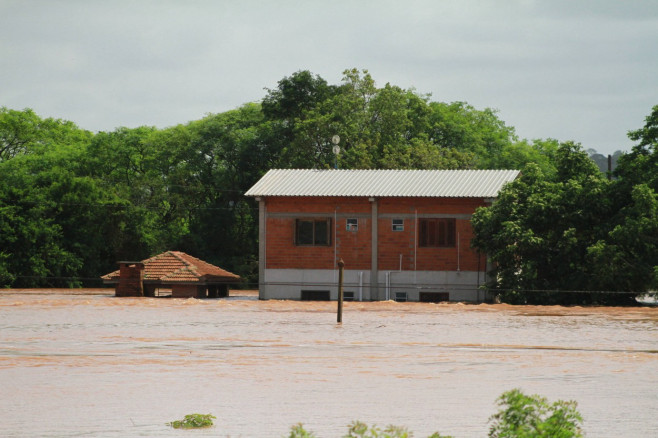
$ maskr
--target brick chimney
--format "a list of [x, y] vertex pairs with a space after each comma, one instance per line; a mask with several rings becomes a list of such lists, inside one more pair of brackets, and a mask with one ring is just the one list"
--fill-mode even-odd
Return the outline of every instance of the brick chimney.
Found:
[[115, 296], [127, 297], [140, 296], [144, 295], [143, 287], [144, 265], [142, 262], [119, 262], [120, 268], [120, 273], [119, 282], [116, 287], [115, 292]]

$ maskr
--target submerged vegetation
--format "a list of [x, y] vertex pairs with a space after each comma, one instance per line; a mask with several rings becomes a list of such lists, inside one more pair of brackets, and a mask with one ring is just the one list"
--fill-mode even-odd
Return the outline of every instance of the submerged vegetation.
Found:
[[210, 414], [189, 414], [184, 416], [184, 420], [177, 420], [166, 424], [176, 429], [184, 429], [205, 428], [213, 426], [213, 419], [216, 419], [216, 417]]
[[[502, 394], [498, 400], [499, 411], [489, 419], [491, 426], [488, 434], [488, 438], [579, 438], [583, 436], [581, 428], [583, 419], [578, 411], [576, 402], [558, 400], [550, 405], [546, 398], [536, 395], [528, 396], [518, 389], [513, 389]], [[356, 420], [348, 426], [348, 433], [342, 438], [412, 438], [414, 434], [405, 427], [389, 425], [382, 429], [376, 426], [371, 426]], [[298, 424], [292, 427], [286, 438], [318, 438], [313, 432], [305, 430], [302, 424]], [[428, 438], [453, 438], [434, 431]]]
[[497, 401], [501, 410], [490, 418], [491, 426], [489, 432], [489, 438], [579, 438], [583, 436], [581, 426], [583, 420], [581, 415], [577, 410], [577, 403], [573, 401], [565, 401], [559, 400], [549, 405], [546, 398], [536, 395], [529, 396], [524, 394], [518, 389], [513, 389], [502, 394]]
[[[333, 85], [306, 70], [284, 78], [257, 103], [168, 128], [118, 128], [111, 132], [91, 133], [68, 121], [39, 117], [34, 111], [0, 108], [0, 287], [68, 287], [98, 285], [98, 277], [116, 268], [116, 260], [141, 260], [170, 248], [184, 251], [234, 272], [250, 283], [257, 281], [257, 204], [242, 195], [270, 168], [332, 168], [336, 163], [342, 169], [520, 169], [523, 175], [500, 194], [500, 200], [493, 207], [479, 211], [474, 218], [476, 248], [488, 254], [495, 263], [489, 287], [497, 290], [504, 301], [525, 302], [615, 302], [591, 291], [632, 291], [640, 294], [658, 287], [658, 105], [654, 108], [644, 127], [628, 134], [637, 144], [632, 151], [619, 157], [612, 181], [601, 173], [578, 144], [550, 139], [521, 139], [491, 108], [477, 109], [464, 102], [438, 102], [421, 93], [389, 84], [378, 87], [368, 71], [346, 70], [341, 83]], [[340, 135], [340, 156], [332, 155], [331, 137]], [[585, 295], [541, 293], [550, 290], [585, 291]]]

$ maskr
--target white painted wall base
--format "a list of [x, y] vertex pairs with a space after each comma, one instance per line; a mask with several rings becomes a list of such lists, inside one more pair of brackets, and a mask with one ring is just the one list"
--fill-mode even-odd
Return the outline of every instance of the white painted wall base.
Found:
[[[490, 297], [485, 296], [485, 292], [478, 289], [478, 285], [484, 284], [484, 273], [480, 272], [478, 281], [478, 273], [474, 271], [379, 271], [378, 276], [378, 286], [377, 291], [370, 287], [370, 271], [345, 270], [343, 291], [353, 292], [355, 300], [372, 301], [395, 299], [397, 293], [406, 293], [407, 301], [419, 301], [421, 292], [438, 292], [449, 293], [449, 301], [480, 302], [487, 301]], [[265, 269], [260, 288], [260, 299], [284, 299], [297, 300], [301, 299], [301, 290], [330, 291], [330, 300], [336, 300], [338, 295], [338, 270]]]

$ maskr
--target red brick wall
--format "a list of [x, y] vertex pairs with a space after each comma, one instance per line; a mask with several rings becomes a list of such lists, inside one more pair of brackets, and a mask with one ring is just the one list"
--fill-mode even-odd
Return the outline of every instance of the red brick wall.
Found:
[[481, 198], [383, 198], [379, 200], [379, 214], [398, 213], [414, 214], [416, 209], [418, 214], [472, 214], [477, 207], [486, 205]]
[[404, 231], [392, 231], [392, 218], [380, 218], [378, 221], [378, 243], [379, 247], [378, 256], [378, 266], [380, 270], [398, 270], [400, 267], [400, 254], [402, 257], [402, 270], [414, 270], [414, 218], [404, 218]]
[[[358, 231], [346, 231], [348, 217], [338, 217], [337, 222], [337, 257], [344, 260], [346, 269], [355, 270], [370, 270], [371, 266], [372, 253], [371, 248], [372, 222], [370, 215], [369, 217], [357, 217], [358, 223]], [[367, 205], [368, 209], [371, 207]]]
[[[348, 269], [356, 269], [369, 270], [371, 257], [370, 240], [371, 233], [370, 214], [370, 204], [366, 198], [266, 198], [266, 206], [268, 214], [285, 213], [296, 213], [294, 217], [268, 217], [266, 224], [267, 235], [266, 256], [266, 269], [333, 269], [335, 265], [334, 239], [336, 239], [337, 258], [343, 258]], [[329, 246], [295, 246], [295, 219], [307, 217], [305, 214], [321, 215], [331, 220], [331, 242]], [[346, 218], [343, 214], [368, 215], [368, 217], [358, 217], [358, 232], [346, 231]]]
[[[470, 219], [456, 219], [456, 232], [459, 236], [459, 264], [457, 258], [457, 244], [454, 248], [419, 247], [416, 243], [416, 215], [444, 214], [449, 215], [471, 215], [477, 207], [485, 205], [484, 200], [480, 198], [384, 198], [379, 200], [379, 215], [387, 215], [387, 218], [379, 218], [379, 270], [396, 270], [400, 268], [400, 254], [402, 254], [402, 270], [455, 271], [458, 267], [462, 270], [478, 270], [478, 254], [469, 247], [473, 235]], [[404, 218], [404, 232], [392, 232], [392, 216], [399, 214], [414, 215], [414, 218]], [[481, 257], [481, 270], [484, 266], [485, 256]], [[414, 265], [414, 250], [417, 260]]]
[[334, 209], [337, 208], [339, 213], [346, 212], [370, 214], [370, 204], [366, 198], [357, 198], [305, 197], [279, 197], [277, 198], [267, 198], [266, 200], [268, 213], [289, 213], [293, 212], [308, 213], [325, 213], [330, 212], [333, 218]]
[[330, 246], [296, 246], [294, 240], [295, 218], [267, 218], [267, 225], [266, 268], [271, 269], [283, 269], [287, 268], [302, 269], [331, 269], [334, 265], [334, 251], [333, 244]]
[[119, 282], [115, 289], [115, 295], [125, 297], [144, 296], [143, 283], [144, 274], [143, 273], [144, 266], [140, 263], [120, 263], [120, 275]]
[[[418, 247], [417, 250], [418, 259], [417, 270], [445, 270], [454, 271], [458, 269], [466, 271], [474, 271], [478, 270], [478, 257], [477, 252], [471, 249], [470, 244], [473, 234], [471, 225], [469, 220], [464, 220], [456, 219], [456, 231], [459, 242], [456, 246], [451, 248], [429, 247]], [[483, 270], [485, 267], [486, 256], [481, 255], [479, 270]], [[458, 247], [460, 256], [459, 263], [457, 259], [457, 253]]]
[[199, 297], [200, 287], [196, 285], [177, 284], [172, 286], [172, 298], [195, 298]]
[[[338, 258], [344, 258], [346, 269], [369, 270], [371, 266], [371, 205], [367, 198], [332, 198], [293, 197], [289, 198], [266, 198], [267, 213], [275, 216], [266, 218], [267, 241], [266, 248], [266, 269], [333, 269], [335, 265], [335, 251]], [[402, 254], [402, 270], [457, 270], [457, 248], [421, 248], [416, 245], [416, 226], [415, 215], [440, 214], [472, 214], [478, 206], [485, 205], [482, 199], [458, 198], [385, 198], [379, 200], [378, 238], [379, 242], [378, 261], [379, 270], [397, 270], [400, 266], [400, 254]], [[331, 219], [332, 229], [332, 243], [328, 246], [295, 246], [295, 218], [303, 218], [305, 214], [320, 215]], [[459, 266], [461, 270], [478, 270], [478, 255], [469, 247], [473, 232], [468, 219], [456, 219], [456, 231], [459, 235], [460, 255]], [[396, 214], [404, 215], [404, 231], [392, 231], [392, 220]], [[346, 220], [351, 214], [358, 219], [358, 232], [346, 231]], [[483, 269], [485, 257], [482, 256], [480, 269]], [[275, 215], [285, 213], [285, 217]], [[334, 249], [334, 237], [337, 241]]]

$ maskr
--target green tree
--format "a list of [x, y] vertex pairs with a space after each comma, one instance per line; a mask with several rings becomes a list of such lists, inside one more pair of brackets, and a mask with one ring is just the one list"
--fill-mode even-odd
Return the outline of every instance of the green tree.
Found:
[[612, 207], [608, 197], [609, 183], [578, 144], [568, 143], [561, 144], [556, 153], [556, 174], [552, 177], [545, 176], [536, 164], [530, 164], [524, 168], [520, 177], [502, 190], [493, 206], [476, 210], [472, 220], [475, 236], [472, 244], [480, 250], [487, 253], [494, 265], [488, 286], [500, 290], [500, 297], [505, 301], [519, 303], [573, 303], [610, 301], [613, 297], [573, 293], [559, 294], [540, 291], [588, 291], [596, 287], [591, 267], [588, 262], [589, 247], [606, 236], [612, 211]]
[[629, 153], [621, 156], [614, 174], [616, 178], [610, 190], [610, 202], [615, 213], [611, 217], [608, 233], [589, 249], [590, 264], [600, 287], [612, 290], [642, 292], [658, 288], [658, 125], [658, 105], [653, 107], [651, 114], [647, 116], [643, 127], [629, 132], [629, 138], [638, 142]]
[[26, 153], [33, 142], [37, 141], [39, 137], [39, 125], [42, 121], [32, 110], [28, 109], [21, 111], [12, 110], [5, 107], [0, 107], [0, 162], [5, 161], [18, 155]]
[[501, 153], [504, 148], [516, 140], [516, 135], [513, 128], [507, 127], [503, 121], [498, 118], [496, 111], [489, 108], [478, 110], [464, 102], [443, 103], [439, 102], [431, 102], [429, 118], [429, 136], [434, 143], [443, 148], [453, 148], [463, 152], [473, 153], [477, 158], [477, 164], [479, 168], [494, 168], [495, 160]]
[[633, 187], [631, 195], [632, 201], [621, 210], [622, 221], [613, 228], [604, 239], [598, 241], [588, 249], [589, 260], [592, 267], [594, 281], [601, 288], [607, 290], [630, 291], [643, 292], [650, 289], [658, 290], [658, 195], [644, 183]]
[[341, 168], [469, 168], [474, 166], [476, 161], [474, 152], [464, 148], [443, 147], [431, 138], [432, 128], [430, 121], [432, 113], [429, 103], [429, 97], [389, 84], [379, 89], [367, 70], [348, 69], [344, 71], [342, 82], [339, 86], [328, 86], [325, 81], [306, 72], [300, 72], [281, 81], [277, 90], [271, 90], [263, 102], [263, 111], [266, 121], [266, 135], [262, 137], [266, 143], [286, 142], [272, 148], [282, 151], [276, 167], [333, 168], [336, 158], [332, 153], [331, 137], [339, 134], [341, 151], [338, 160]]
[[266, 119], [279, 121], [288, 126], [293, 126], [297, 120], [303, 120], [308, 112], [316, 108], [319, 103], [327, 99], [332, 93], [333, 87], [328, 85], [326, 81], [318, 75], [314, 75], [308, 70], [294, 72], [290, 77], [285, 77], [279, 81], [276, 89], [267, 89], [268, 93], [262, 101], [262, 110]]
[[629, 139], [639, 142], [632, 148], [631, 152], [620, 157], [618, 161], [618, 166], [614, 173], [618, 178], [623, 189], [630, 193], [630, 187], [639, 184], [646, 184], [657, 193], [658, 191], [658, 104], [652, 108], [652, 112], [645, 119], [645, 124], [642, 128], [628, 132]]
[[185, 181], [198, 189], [195, 196], [198, 204], [190, 214], [190, 234], [182, 243], [183, 248], [214, 263], [231, 270], [248, 279], [254, 280], [257, 273], [256, 265], [257, 243], [257, 220], [256, 207], [253, 200], [244, 198], [243, 193], [257, 181], [267, 169], [268, 159], [264, 156], [261, 137], [263, 118], [259, 105], [250, 104], [229, 112], [209, 116], [200, 121], [190, 124], [192, 138], [187, 155], [190, 159], [187, 164]]
[[71, 122], [52, 118], [42, 119], [30, 109], [20, 111], [9, 109], [5, 107], [0, 107], [0, 162], [9, 160], [14, 157], [32, 152], [43, 151], [58, 145], [67, 145], [85, 143], [91, 138], [91, 133], [80, 129]]
[[[631, 152], [620, 157], [614, 181], [608, 181], [577, 144], [562, 144], [554, 154], [555, 175], [544, 175], [535, 165], [527, 166], [519, 179], [503, 189], [497, 202], [492, 207], [478, 210], [473, 218], [475, 234], [474, 245], [489, 255], [495, 265], [489, 286], [500, 290], [502, 299], [512, 302], [594, 302], [614, 304], [633, 303], [632, 298], [658, 286], [658, 161], [658, 106], [655, 106], [642, 129], [629, 132], [629, 137], [639, 142]], [[624, 294], [572, 294], [566, 295], [537, 293], [532, 290], [567, 290], [628, 292]]]
[[148, 140], [158, 131], [151, 127], [119, 128], [112, 132], [99, 132], [90, 143], [79, 172], [99, 182], [101, 189], [123, 206], [123, 217], [118, 225], [123, 229], [123, 236], [115, 247], [117, 260], [134, 259], [143, 259], [155, 253], [169, 248], [171, 243], [176, 241], [181, 232], [170, 224], [180, 224], [179, 212], [172, 202], [176, 197], [169, 195], [167, 186], [163, 181], [161, 169], [164, 165], [157, 155], [158, 145]]
[[58, 283], [56, 278], [76, 277], [83, 263], [83, 258], [68, 248], [64, 228], [57, 220], [57, 215], [63, 207], [56, 193], [59, 186], [70, 178], [66, 171], [59, 166], [51, 153], [46, 156], [21, 156], [0, 164], [0, 249], [0, 273], [3, 286], [28, 287], [60, 285], [66, 285], [71, 283]]
[[0, 137], [4, 155], [0, 162], [0, 249], [0, 283], [4, 286], [27, 286], [72, 285], [79, 284], [74, 278], [89, 272], [98, 259], [94, 251], [87, 251], [96, 237], [98, 222], [89, 217], [88, 210], [99, 194], [93, 180], [78, 174], [79, 166], [85, 155], [85, 149], [91, 134], [66, 121], [40, 118], [32, 110], [16, 111], [3, 108], [0, 112]]
[[308, 71], [298, 71], [289, 77], [285, 77], [278, 82], [277, 89], [268, 89], [268, 93], [261, 102], [264, 119], [268, 122], [267, 129], [261, 132], [268, 143], [270, 151], [280, 156], [276, 167], [315, 167], [318, 153], [317, 135], [312, 135], [307, 124], [308, 118], [318, 118], [318, 107], [335, 92], [335, 87], [329, 86], [323, 78]]
[[495, 154], [488, 159], [488, 167], [495, 169], [521, 169], [531, 163], [536, 164], [544, 175], [549, 178], [555, 177], [556, 171], [556, 156], [559, 145], [558, 141], [554, 139], [541, 140], [537, 139], [531, 142], [524, 140], [504, 144], [499, 154]]
[[589, 259], [594, 278], [599, 287], [608, 290], [640, 292], [658, 289], [658, 219], [656, 202], [658, 190], [658, 105], [653, 107], [651, 114], [645, 118], [645, 123], [643, 127], [628, 133], [630, 139], [638, 142], [629, 153], [621, 156], [618, 161], [618, 165], [613, 173], [615, 177], [609, 195], [611, 210], [608, 232], [589, 249]]

